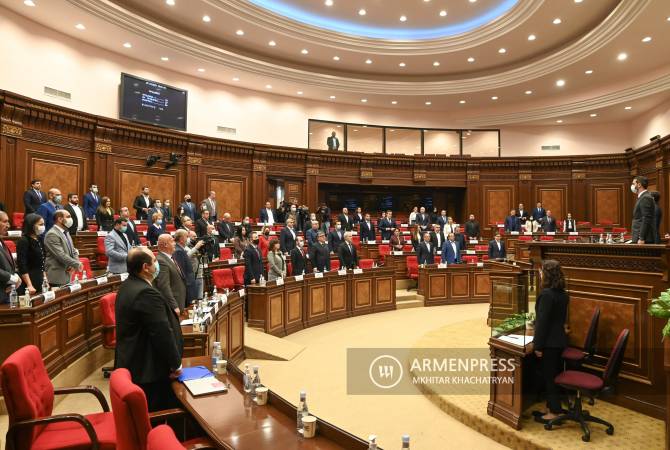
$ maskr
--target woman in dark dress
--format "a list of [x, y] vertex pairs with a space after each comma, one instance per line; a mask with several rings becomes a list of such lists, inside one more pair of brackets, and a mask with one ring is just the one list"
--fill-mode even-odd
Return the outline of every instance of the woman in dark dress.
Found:
[[102, 197], [100, 204], [95, 214], [96, 222], [98, 226], [98, 230], [107, 232], [112, 231], [114, 224], [114, 211], [111, 206], [111, 201], [109, 197]]
[[535, 420], [544, 423], [556, 417], [563, 412], [559, 395], [559, 389], [553, 380], [562, 368], [562, 353], [568, 342], [566, 331], [569, 297], [565, 289], [565, 278], [559, 263], [554, 260], [544, 260], [540, 276], [542, 290], [536, 301], [536, 317], [533, 343], [535, 355], [540, 359], [541, 375], [546, 391], [548, 412], [534, 412]]
[[412, 226], [411, 235], [411, 242], [415, 252], [419, 251], [418, 250], [418, 247], [423, 240], [423, 233], [422, 233], [419, 225], [416, 224]]
[[163, 229], [163, 215], [159, 212], [155, 212], [152, 216], [152, 225], [148, 228], [147, 235], [147, 239], [152, 246], [157, 245], [158, 237], [165, 232]]
[[22, 230], [22, 236], [17, 242], [16, 248], [17, 254], [17, 269], [22, 281], [21, 285], [17, 291], [18, 295], [24, 295], [26, 291], [32, 296], [42, 293], [42, 285], [45, 274], [45, 269], [44, 265], [45, 261], [44, 252], [39, 236], [43, 234], [45, 230], [44, 218], [36, 214], [28, 214], [24, 219]]

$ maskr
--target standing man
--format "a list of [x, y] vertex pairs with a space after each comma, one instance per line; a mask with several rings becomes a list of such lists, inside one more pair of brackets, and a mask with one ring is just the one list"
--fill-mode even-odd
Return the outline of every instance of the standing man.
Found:
[[114, 220], [114, 227], [112, 231], [108, 233], [104, 240], [105, 249], [105, 253], [108, 259], [108, 266], [107, 271], [114, 274], [126, 273], [127, 269], [126, 260], [127, 262], [128, 253], [132, 247], [127, 234], [127, 228], [128, 220], [124, 218], [120, 217]]
[[36, 213], [41, 204], [46, 202], [47, 198], [41, 190], [41, 179], [32, 179], [31, 182], [31, 187], [24, 192], [23, 198], [25, 214], [26, 215], [30, 213]]
[[353, 245], [352, 238], [352, 233], [349, 231], [344, 233], [344, 241], [340, 245], [338, 249], [338, 256], [340, 263], [340, 268], [355, 269], [358, 265], [358, 258], [355, 246]]
[[396, 223], [392, 216], [392, 210], [387, 210], [385, 218], [383, 216], [380, 227], [381, 229], [382, 240], [390, 240], [393, 233], [396, 227]]
[[563, 232], [576, 232], [577, 230], [576, 222], [575, 221], [572, 217], [571, 213], [568, 213], [566, 218], [563, 223]]
[[331, 211], [329, 207], [324, 203], [323, 203], [319, 209], [318, 213], [319, 213], [321, 218], [320, 221], [322, 225], [322, 230], [326, 235], [329, 231], [331, 218]]
[[89, 192], [86, 193], [84, 197], [84, 211], [87, 219], [95, 219], [95, 213], [99, 205], [100, 199], [98, 193], [98, 189], [97, 185], [93, 184], [90, 187]]
[[149, 195], [149, 187], [145, 185], [142, 189], [139, 195], [134, 199], [133, 207], [136, 211], [136, 220], [148, 220], [148, 210], [152, 207], [154, 203], [153, 199]]
[[478, 239], [480, 235], [480, 227], [479, 223], [475, 218], [475, 214], [469, 214], [469, 220], [465, 223], [465, 234], [471, 239]]
[[633, 180], [631, 186], [631, 191], [637, 195], [637, 200], [633, 210], [632, 229], [632, 242], [639, 244], [652, 244], [656, 242], [655, 211], [655, 203], [653, 198], [647, 190], [648, 185], [648, 181], [647, 177], [641, 176], [636, 176]]
[[430, 240], [434, 250], [441, 249], [444, 242], [446, 240], [439, 224], [433, 224], [433, 231], [429, 232]]
[[223, 218], [218, 224], [219, 242], [224, 243], [232, 240], [234, 236], [235, 232], [234, 226], [231, 222], [231, 215], [227, 212], [223, 214]]
[[69, 212], [73, 220], [73, 226], [69, 229], [70, 235], [75, 235], [79, 231], [87, 231], [88, 229], [87, 218], [86, 220], [85, 211], [79, 206], [78, 195], [71, 193], [68, 196], [68, 204], [63, 208]]
[[182, 271], [173, 256], [175, 249], [175, 244], [174, 240], [170, 234], [164, 233], [159, 236], [158, 241], [158, 248], [157, 261], [160, 267], [158, 275], [154, 282], [154, 286], [162, 295], [170, 307], [178, 317], [185, 307], [186, 299], [186, 283]]
[[344, 238], [342, 229], [341, 224], [338, 220], [335, 224], [335, 229], [329, 233], [328, 240], [329, 245], [331, 253], [335, 253], [338, 249]]
[[340, 214], [338, 218], [342, 227], [343, 231], [351, 231], [353, 226], [353, 222], [351, 218], [348, 213], [348, 207], [347, 209], [346, 207], [342, 209], [342, 213]]
[[49, 281], [52, 286], [61, 286], [70, 283], [72, 272], [81, 272], [83, 269], [83, 265], [79, 260], [79, 252], [74, 245], [68, 230], [72, 225], [73, 221], [69, 212], [61, 209], [55, 212], [54, 217], [54, 225], [46, 234], [44, 241], [45, 252], [46, 256], [45, 263], [45, 270]]
[[[189, 252], [190, 250], [187, 245], [189, 232], [183, 229], [179, 229], [174, 233], [175, 246], [175, 250], [173, 254], [173, 258], [176, 262], [180, 270], [183, 275], [186, 287], [186, 308], [197, 298], [196, 279], [190, 259]], [[204, 243], [204, 241], [198, 241], [195, 246], [196, 252]]]
[[360, 223], [364, 220], [364, 216], [362, 212], [362, 208], [361, 207], [357, 207], [355, 213], [353, 217], [353, 224], [355, 225]]
[[191, 218], [192, 222], [196, 220], [196, 208], [192, 201], [191, 196], [190, 194], [186, 194], [184, 197], [184, 202], [180, 205], [183, 210], [184, 215]]
[[447, 211], [443, 209], [442, 211], [441, 209], [440, 215], [437, 220], [437, 224], [439, 224], [442, 230], [446, 230], [446, 226], [448, 222], [448, 220]]
[[460, 231], [460, 227], [458, 225], [454, 225], [453, 230], [454, 238], [455, 242], [459, 245], [459, 250], [461, 249], [465, 249], [466, 247], [465, 239], [463, 235]]
[[195, 227], [195, 231], [198, 237], [202, 237], [206, 235], [208, 226], [213, 225], [210, 219], [210, 210], [206, 209], [202, 211], [202, 215], [196, 222]]
[[488, 255], [490, 260], [506, 259], [506, 251], [504, 243], [501, 240], [501, 236], [499, 232], [496, 232], [494, 239], [489, 242], [488, 251]]
[[307, 240], [308, 247], [310, 248], [317, 242], [318, 238], [318, 231], [319, 223], [315, 220], [311, 222], [311, 228], [306, 231], [305, 236]]
[[183, 340], [178, 318], [162, 296], [152, 285], [160, 270], [156, 258], [148, 248], [140, 247], [131, 250], [128, 256], [128, 267], [129, 277], [122, 283], [118, 292], [115, 306], [116, 320], [116, 348], [115, 367], [129, 369], [133, 380], [145, 393], [149, 412], [179, 407], [179, 403], [172, 389], [171, 383], [180, 373], [183, 348]]
[[259, 241], [258, 232], [251, 232], [251, 242], [244, 251], [243, 256], [245, 263], [244, 281], [245, 285], [260, 283], [260, 278], [263, 273], [262, 255], [258, 247]]
[[442, 263], [452, 264], [456, 264], [461, 262], [460, 249], [455, 239], [454, 233], [449, 233], [447, 239], [443, 245], [441, 252], [441, 259]]
[[120, 218], [126, 219], [127, 224], [126, 225], [126, 235], [129, 242], [131, 246], [137, 246], [141, 245], [133, 220], [131, 220], [128, 208], [124, 206], [119, 211]]
[[8, 303], [9, 299], [9, 293], [12, 287], [18, 288], [21, 284], [21, 279], [16, 269], [16, 265], [11, 253], [4, 243], [3, 239], [6, 235], [10, 227], [9, 217], [7, 213], [3, 211], [0, 211], [0, 304]]
[[360, 222], [360, 237], [361, 241], [373, 241], [376, 239], [375, 234], [375, 228], [373, 223], [371, 222], [369, 213], [366, 213], [364, 217], [364, 221]]
[[321, 272], [330, 271], [330, 250], [326, 241], [325, 233], [319, 230], [317, 243], [310, 248], [309, 255], [313, 270]]
[[336, 136], [336, 132], [334, 130], [331, 134], [331, 136], [327, 138], [327, 144], [328, 150], [332, 151], [336, 151], [339, 150], [339, 146], [340, 146], [339, 140]]
[[542, 221], [542, 224], [544, 232], [555, 232], [556, 230], [556, 222], [552, 215], [551, 211], [547, 210], [545, 216]]
[[55, 188], [51, 188], [47, 194], [48, 200], [40, 205], [37, 210], [37, 214], [43, 218], [45, 222], [45, 233], [49, 231], [54, 225], [54, 218], [55, 212], [62, 209], [61, 202], [62, 204], [62, 196], [59, 190]]
[[271, 206], [271, 202], [267, 201], [264, 208], [261, 209], [259, 214], [260, 222], [265, 223], [269, 225], [273, 225], [276, 221], [276, 213]]
[[521, 225], [525, 224], [526, 220], [530, 217], [529, 211], [525, 210], [524, 205], [523, 203], [519, 203], [519, 207], [516, 214], [520, 221]]
[[217, 214], [216, 195], [216, 191], [210, 191], [208, 197], [203, 201], [201, 205], [201, 209], [203, 209], [203, 205], [210, 213], [210, 218], [214, 223], [217, 219]]
[[419, 225], [421, 229], [421, 231], [426, 231], [428, 227], [430, 221], [428, 216], [426, 213], [425, 207], [422, 206], [419, 211], [420, 212], [416, 215], [415, 222], [415, 223]]
[[423, 241], [419, 244], [417, 254], [418, 265], [432, 264], [434, 263], [435, 247], [431, 242], [431, 234], [428, 232], [423, 232]]
[[292, 269], [292, 276], [303, 274], [305, 272], [307, 259], [304, 249], [304, 242], [303, 237], [298, 237], [297, 242], [297, 246], [290, 253]]
[[289, 254], [295, 247], [296, 235], [294, 228], [294, 220], [291, 218], [289, 218], [286, 223], [286, 227], [283, 228], [280, 233], [280, 246], [281, 252], [285, 254]]
[[512, 231], [521, 232], [520, 220], [516, 215], [516, 210], [512, 209], [509, 216], [505, 220], [504, 227], [506, 232], [514, 232]]
[[546, 212], [542, 206], [542, 202], [537, 202], [537, 206], [533, 209], [532, 213], [532, 217], [534, 221], [538, 222], [543, 218], [546, 216]]

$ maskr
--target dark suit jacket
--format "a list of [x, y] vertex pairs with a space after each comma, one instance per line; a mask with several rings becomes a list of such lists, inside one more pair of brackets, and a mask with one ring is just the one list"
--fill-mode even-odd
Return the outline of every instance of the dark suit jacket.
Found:
[[226, 240], [231, 240], [234, 236], [235, 229], [234, 228], [234, 224], [229, 222], [219, 221], [217, 227], [219, 234], [219, 241], [222, 242]]
[[313, 246], [318, 240], [318, 231], [320, 230], [314, 230], [310, 228], [305, 233], [305, 235], [306, 241], [309, 247]]
[[390, 240], [393, 233], [393, 231], [396, 227], [396, 223], [394, 219], [389, 220], [388, 218], [384, 218], [384, 219], [380, 221], [379, 227], [381, 236], [382, 236], [382, 240]]
[[189, 306], [197, 297], [196, 284], [195, 275], [193, 271], [193, 267], [186, 251], [186, 250], [178, 245], [176, 245], [173, 256], [179, 267], [183, 276], [186, 287], [186, 301], [185, 306]]
[[349, 247], [344, 240], [340, 245], [337, 252], [340, 263], [340, 267], [343, 268], [354, 269], [358, 264], [358, 259], [357, 252], [355, 247], [352, 243], [350, 251]]
[[152, 226], [148, 228], [147, 235], [146, 234], [147, 239], [151, 245], [156, 245], [157, 243], [158, 238], [163, 232], [162, 228], [158, 228], [154, 225], [152, 225]]
[[489, 242], [488, 251], [488, 255], [490, 259], [496, 259], [500, 258], [502, 259], [506, 258], [506, 251], [504, 243], [501, 239], [500, 244], [500, 249], [499, 251], [495, 239]]
[[364, 214], [362, 213], [354, 213], [352, 217], [353, 221], [354, 224], [358, 224], [364, 221]]
[[[264, 222], [264, 223], [268, 222], [268, 214], [266, 208], [262, 208], [260, 211], [259, 216], [260, 222]], [[273, 217], [274, 222], [278, 222], [277, 217], [277, 213], [275, 209], [271, 209]]]
[[131, 245], [135, 245], [137, 246], [141, 245], [136, 229], [136, 226], [132, 220], [128, 220], [127, 225], [126, 235]]
[[[283, 253], [288, 253], [295, 248], [295, 239], [291, 233], [288, 227], [283, 227], [280, 233], [280, 248]], [[294, 229], [294, 233], [298, 234]]]
[[656, 235], [656, 243], [661, 243], [660, 224], [661, 226], [662, 216], [662, 209], [656, 203], [655, 208], [655, 213]]
[[476, 238], [480, 236], [481, 235], [479, 222], [475, 220], [474, 221], [470, 221], [468, 220], [465, 224], [465, 233], [468, 237], [472, 238]]
[[647, 190], [637, 199], [633, 212], [632, 229], [632, 240], [634, 244], [640, 239], [644, 240], [645, 244], [656, 243], [655, 210], [655, 203], [651, 195]]
[[343, 213], [338, 216], [338, 220], [341, 222], [342, 230], [345, 231], [351, 231], [353, 226], [353, 221], [351, 217], [347, 215], [346, 217]]
[[439, 243], [438, 240], [438, 235], [435, 231], [431, 231], [430, 233], [431, 239], [431, 243], [435, 248], [436, 252], [439, 248], [441, 251], [442, 244], [446, 241], [446, 237], [442, 231], [440, 231], [439, 236]]
[[424, 240], [424, 242], [419, 243], [417, 254], [417, 260], [419, 265], [426, 264], [434, 264], [434, 257], [436, 250], [435, 244], [434, 246], [432, 243], [429, 250]]
[[292, 274], [293, 276], [302, 274], [306, 270], [306, 266], [307, 260], [306, 255], [303, 255], [302, 250], [296, 247], [292, 250], [290, 254], [292, 267]]
[[557, 227], [556, 223], [556, 219], [552, 216], [550, 219], [547, 215], [541, 220], [543, 230], [546, 232], [555, 232]]
[[132, 275], [122, 283], [117, 295], [115, 306], [116, 320], [116, 346], [115, 367], [129, 369], [134, 383], [143, 384], [168, 380], [169, 373], [180, 367], [183, 348], [183, 340], [179, 320], [159, 291], [140, 278]]
[[100, 196], [96, 194], [96, 196], [94, 199], [92, 192], [89, 191], [84, 197], [83, 201], [84, 203], [84, 207], [85, 217], [91, 219], [95, 217], [95, 213], [99, 205], [100, 200]]
[[334, 138], [331, 136], [327, 138], [327, 142], [328, 150], [338, 150], [340, 145], [339, 140], [337, 137]]
[[537, 299], [535, 307], [536, 317], [533, 343], [534, 345], [534, 350], [542, 350], [546, 348], [552, 348], [561, 349], [566, 347], [568, 343], [568, 339], [565, 330], [564, 325], [566, 321], [569, 302], [569, 296], [565, 291], [545, 288], [541, 292]]
[[195, 231], [197, 236], [200, 237], [207, 235], [207, 228], [211, 223], [211, 221], [207, 221], [203, 218], [201, 216], [195, 223]]
[[417, 212], [415, 223], [421, 226], [421, 228], [425, 230], [426, 228], [430, 223], [429, 215], [425, 213], [424, 214], [418, 213]]
[[546, 209], [543, 208], [539, 209], [537, 208], [538, 207], [534, 208], [531, 215], [535, 221], [538, 221], [545, 216], [546, 216]]
[[447, 240], [443, 245], [441, 252], [441, 260], [443, 263], [446, 262], [450, 264], [456, 263], [460, 263], [461, 261], [460, 251], [461, 249], [456, 241], [456, 250], [455, 254], [451, 245], [451, 242]]
[[375, 227], [373, 223], [371, 221], [369, 224], [364, 221], [360, 222], [360, 237], [361, 241], [365, 239], [370, 240], [375, 240]]
[[440, 216], [442, 215], [438, 216], [437, 221], [436, 223], [440, 225], [441, 229], [444, 230], [446, 225], [448, 222], [448, 217], [446, 216]]
[[454, 234], [454, 239], [457, 243], [459, 247], [459, 251], [466, 248], [465, 239], [464, 235], [463, 234], [459, 232]]
[[[9, 302], [9, 298], [8, 293], [5, 292], [6, 287], [10, 280], [11, 276], [16, 273], [16, 265], [10, 251], [4, 244], [4, 242], [0, 242], [0, 304]], [[2, 237], [0, 237], [0, 241], [2, 241]]]
[[315, 268], [321, 272], [326, 271], [330, 271], [330, 250], [327, 244], [320, 245], [322, 244], [318, 242], [311, 247], [309, 251], [309, 255], [313, 270]]
[[563, 225], [563, 227], [564, 231], [568, 232], [572, 232], [577, 231], [577, 227], [576, 222], [574, 219], [565, 219]]
[[194, 222], [196, 218], [197, 209], [197, 205], [191, 201], [192, 202], [182, 202], [180, 206], [183, 210], [183, 214], [186, 216], [190, 217]]
[[[73, 220], [73, 225], [68, 231], [73, 237], [76, 233], [78, 228], [78, 220], [73, 206], [68, 203], [64, 207], [70, 214]], [[86, 220], [86, 215], [82, 207], [78, 206], [75, 207], [79, 208], [84, 222], [82, 231], [88, 231], [88, 224]]]
[[[136, 211], [136, 220], [147, 220], [147, 213], [143, 212], [142, 209], [147, 207], [143, 196], [138, 194], [134, 200], [133, 207]], [[150, 204], [148, 208], [152, 208], [154, 204], [154, 200], [149, 196], [149, 202]]]
[[525, 223], [525, 219], [526, 221], [530, 216], [530, 215], [529, 211], [524, 209], [523, 211], [518, 210], [516, 213], [516, 216], [520, 218], [521, 223]]
[[255, 280], [257, 284], [260, 280], [261, 274], [264, 274], [261, 252], [259, 248], [250, 245], [243, 251], [243, 256], [245, 263], [244, 281], [245, 285], [251, 284], [251, 280]]
[[172, 310], [178, 308], [183, 311], [186, 304], [186, 282], [176, 262], [159, 251], [157, 258], [160, 267], [160, 271], [158, 276], [154, 282], [154, 286], [159, 290], [170, 306]]
[[504, 225], [505, 231], [521, 231], [520, 221], [518, 217], [514, 216], [507, 216]]
[[35, 213], [41, 204], [47, 202], [47, 194], [40, 191], [40, 195], [36, 194], [34, 190], [30, 189], [24, 192], [23, 198], [25, 214]]
[[335, 253], [338, 249], [341, 242], [343, 242], [344, 236], [344, 231], [340, 229], [338, 236], [338, 230], [334, 230], [329, 233], [328, 238], [328, 244], [330, 248], [330, 251]]

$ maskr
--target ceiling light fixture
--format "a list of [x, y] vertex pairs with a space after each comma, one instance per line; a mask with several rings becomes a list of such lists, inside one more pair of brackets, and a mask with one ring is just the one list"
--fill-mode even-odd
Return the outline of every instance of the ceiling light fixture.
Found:
[[470, 57], [466, 60], [470, 63], [471, 63], [475, 62], [475, 58], [474, 57]]
[[79, 23], [75, 25], [75, 28], [79, 30], [84, 30], [86, 29], [85, 25], [84, 25], [80, 23]]
[[169, 6], [175, 6], [175, 0], [166, 0], [165, 4], [166, 3]]
[[553, 24], [557, 25], [562, 23], [562, 20], [560, 18], [556, 18], [553, 20]]
[[303, 95], [303, 91], [297, 91], [297, 95]]
[[333, 0], [325, 0], [325, 2], [324, 2], [326, 6], [333, 6]]
[[276, 42], [273, 40], [272, 40], [268, 42], [268, 45], [273, 47], [276, 46]]
[[560, 120], [556, 120], [556, 123], [563, 123], [563, 120], [559, 119]]
[[459, 104], [465, 104], [466, 102], [466, 100], [461, 100], [460, 99]]
[[302, 49], [301, 52], [301, 53], [305, 55], [309, 53], [310, 52], [306, 49]]
[[439, 13], [440, 16], [442, 17], [446, 17], [447, 15], [447, 11], [445, 10], [441, 10]]
[[403, 16], [400, 16], [399, 20], [402, 22], [406, 22], [407, 21], [407, 17], [405, 15], [401, 15]]
[[210, 16], [206, 15], [205, 14], [202, 18], [202, 21], [207, 23], [211, 22], [211, 20]]
[[493, 96], [492, 95], [491, 100], [498, 100], [499, 97], [497, 96]]
[[245, 34], [243, 30], [237, 30], [236, 33], [236, 35], [241, 36], [243, 36]]
[[651, 41], [653, 39], [649, 36], [647, 36], [642, 39], [643, 44], [644, 43], [647, 43]]
[[390, 102], [392, 103], [390, 104], [396, 105], [398, 102], [396, 100], [394, 100]]
[[365, 16], [366, 14], [366, 10], [364, 9], [359, 9], [358, 14], [361, 16]]
[[272, 89], [272, 85], [268, 84], [266, 84], [265, 87], [267, 89]]
[[240, 78], [239, 77], [235, 77], [232, 79], [235, 83], [236, 82], [240, 81]]
[[203, 73], [205, 72], [205, 69], [203, 68], [198, 68], [197, 71]]
[[433, 102], [427, 101], [426, 100], [425, 105], [430, 106], [432, 103]]
[[591, 69], [589, 69], [584, 72], [586, 73], [584, 74], [589, 75], [593, 73], [593, 70]]
[[333, 60], [335, 61], [339, 61], [340, 59], [340, 57], [338, 56], [333, 56]]
[[532, 34], [530, 34], [527, 39], [530, 41], [532, 41], [536, 40], [536, 35]]
[[625, 106], [624, 109], [627, 110], [631, 110], [632, 108], [632, 106]]
[[534, 92], [531, 90], [526, 90], [525, 93], [526, 95], [530, 95]]
[[470, 3], [474, 3], [478, 0], [469, 0]]
[[367, 64], [372, 64], [372, 60], [370, 59], [368, 59], [364, 62]]
[[592, 113], [591, 112], [590, 117], [594, 118], [592, 117], [597, 117], [598, 114], [596, 113]]
[[574, 2], [578, 4], [581, 3], [582, 3], [583, 0], [574, 0]]
[[556, 86], [559, 87], [563, 87], [565, 84], [565, 80], [561, 79], [560, 79], [556, 81]]
[[169, 57], [164, 56], [160, 58], [162, 59], [160, 60], [165, 61], [169, 61]]
[[24, 2], [23, 2], [25, 6], [34, 7], [36, 6], [35, 2], [32, 0], [24, 0]]
[[406, 67], [406, 63], [402, 62], [400, 62], [399, 65], [399, 67]]
[[332, 99], [336, 99], [336, 96], [332, 95], [329, 97], [332, 101]]
[[504, 48], [500, 48], [498, 51], [498, 53], [502, 54], [506, 53], [506, 49]]
[[362, 103], [367, 103], [368, 100], [365, 98], [364, 98], [360, 100]]
[[131, 48], [132, 46], [132, 44], [128, 42], [125, 42], [123, 45], [123, 47], [127, 48]]
[[623, 52], [618, 54], [617, 58], [619, 61], [623, 61], [627, 59], [628, 56], [627, 53]]
[[440, 62], [436, 61], [434, 63], [433, 61], [433, 66], [437, 67], [440, 66]]

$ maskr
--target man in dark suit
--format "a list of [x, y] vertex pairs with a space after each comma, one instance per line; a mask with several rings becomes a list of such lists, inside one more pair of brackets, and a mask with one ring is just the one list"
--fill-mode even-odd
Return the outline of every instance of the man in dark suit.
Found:
[[546, 216], [546, 210], [542, 207], [542, 203], [541, 202], [537, 202], [537, 204], [535, 208], [534, 208], [532, 212], [532, 216], [533, 220], [538, 222], [543, 218]]
[[340, 245], [337, 252], [340, 263], [340, 268], [355, 269], [358, 265], [358, 258], [357, 254], [356, 249], [352, 241], [352, 236], [351, 232], [345, 232], [344, 237], [344, 241]]
[[73, 223], [69, 230], [70, 235], [74, 236], [78, 231], [88, 231], [88, 226], [84, 209], [79, 206], [79, 200], [77, 194], [70, 193], [68, 196], [68, 204], [65, 205], [64, 209], [68, 211], [73, 219]]
[[465, 239], [464, 235], [460, 232], [461, 228], [457, 225], [454, 225], [453, 229], [454, 239], [458, 245], [460, 250], [461, 249], [465, 249], [466, 247]]
[[126, 235], [131, 246], [137, 246], [141, 245], [138, 234], [137, 233], [136, 226], [133, 221], [130, 217], [129, 209], [124, 206], [119, 210], [120, 218], [123, 218], [127, 220]]
[[396, 227], [396, 223], [392, 216], [392, 211], [388, 210], [386, 214], [382, 219], [379, 226], [381, 235], [383, 240], [390, 240], [393, 233], [393, 231]]
[[261, 209], [259, 215], [260, 222], [269, 224], [271, 225], [277, 222], [277, 215], [276, 211], [272, 207], [270, 201], [267, 201], [264, 208]]
[[336, 136], [336, 132], [334, 131], [333, 131], [330, 137], [327, 138], [327, 144], [328, 150], [333, 151], [337, 151], [339, 148], [339, 144], [340, 146], [339, 140]]
[[184, 197], [184, 202], [182, 202], [180, 206], [182, 208], [184, 216], [190, 217], [194, 221], [196, 220], [197, 206], [192, 202], [192, 198], [190, 194], [186, 194]]
[[515, 216], [519, 217], [520, 223], [523, 225], [530, 216], [530, 214], [526, 209], [525, 211], [524, 204], [521, 202]]
[[430, 232], [430, 239], [435, 251], [441, 250], [443, 242], [446, 240], [439, 224], [435, 224], [433, 227], [433, 231]]
[[219, 242], [224, 243], [233, 239], [235, 231], [233, 223], [231, 223], [231, 217], [229, 213], [224, 213], [222, 221], [219, 221], [217, 226], [219, 235]]
[[576, 232], [577, 230], [576, 222], [572, 217], [571, 213], [567, 213], [567, 217], [563, 222], [563, 232]]
[[448, 221], [447, 211], [445, 210], [441, 210], [440, 215], [437, 220], [437, 225], [438, 223], [443, 231], [444, 231]]
[[291, 262], [292, 266], [292, 276], [303, 274], [305, 272], [307, 259], [304, 249], [304, 241], [302, 237], [298, 237], [297, 242], [297, 246], [290, 253]]
[[3, 211], [0, 211], [0, 304], [8, 303], [12, 286], [18, 288], [21, 284], [21, 278], [16, 272], [16, 264], [10, 250], [5, 246], [3, 238], [5, 238], [10, 227], [9, 217], [7, 213]]
[[136, 220], [147, 220], [148, 216], [147, 216], [149, 209], [153, 207], [154, 201], [149, 195], [149, 186], [143, 186], [141, 191], [139, 195], [134, 199], [133, 206], [136, 212]]
[[344, 233], [342, 229], [340, 221], [336, 221], [335, 225], [335, 229], [329, 233], [328, 238], [328, 242], [330, 249], [330, 253], [335, 253], [338, 249], [340, 245], [344, 238]]
[[495, 238], [489, 242], [488, 253], [489, 259], [495, 260], [498, 259], [506, 259], [506, 251], [505, 247], [504, 242], [501, 241], [501, 237], [500, 233], [496, 232]]
[[465, 234], [471, 239], [476, 239], [481, 236], [480, 226], [479, 222], [475, 218], [475, 214], [470, 214], [469, 219], [465, 224]]
[[362, 213], [362, 209], [361, 207], [357, 207], [355, 212], [353, 216], [353, 224], [356, 225], [360, 223], [364, 220], [365, 215]]
[[434, 256], [436, 251], [436, 247], [431, 243], [431, 236], [429, 232], [423, 232], [423, 242], [420, 243], [417, 250], [417, 260], [419, 265], [432, 264], [434, 263]]
[[154, 255], [148, 248], [139, 247], [130, 250], [127, 263], [129, 276], [120, 286], [115, 304], [116, 322], [116, 340], [115, 367], [129, 369], [134, 383], [141, 387], [146, 396], [148, 408], [150, 412], [178, 407], [179, 403], [171, 387], [171, 382], [180, 372], [183, 343], [179, 319], [158, 290], [151, 285], [158, 274], [158, 264]]
[[370, 214], [366, 213], [362, 222], [360, 222], [360, 237], [361, 241], [373, 241], [376, 239], [375, 234], [375, 228], [374, 224], [370, 221]]
[[509, 216], [505, 220], [504, 225], [505, 231], [510, 232], [514, 231], [519, 232], [521, 231], [520, 219], [516, 215], [516, 210], [512, 209]]
[[87, 219], [95, 219], [95, 213], [99, 205], [100, 200], [100, 196], [98, 194], [98, 189], [97, 185], [93, 184], [90, 187], [89, 192], [86, 193], [84, 197], [84, 204], [83, 208]]
[[311, 227], [305, 232], [305, 236], [307, 240], [307, 245], [311, 248], [317, 242], [318, 238], [318, 231], [319, 224], [317, 220], [311, 222]]
[[209, 210], [203, 210], [202, 215], [195, 223], [195, 231], [198, 237], [202, 237], [207, 235], [207, 227], [213, 223], [210, 219], [210, 214]]
[[441, 259], [442, 263], [453, 264], [461, 263], [460, 249], [457, 242], [455, 240], [454, 233], [449, 233], [447, 241], [443, 245], [441, 252]]
[[175, 249], [175, 242], [173, 238], [170, 234], [165, 233], [159, 236], [157, 245], [158, 249], [157, 260], [160, 267], [159, 275], [154, 282], [154, 286], [159, 290], [170, 306], [178, 315], [185, 309], [186, 301], [186, 282], [182, 271], [173, 256]]
[[286, 221], [286, 226], [281, 230], [280, 235], [280, 248], [281, 252], [285, 254], [289, 254], [295, 247], [296, 237], [296, 233], [294, 229], [294, 221], [291, 217]]
[[31, 180], [31, 188], [25, 191], [23, 197], [24, 207], [24, 211], [26, 215], [30, 213], [36, 213], [39, 206], [47, 201], [47, 197], [41, 190], [41, 180], [37, 179]]
[[548, 232], [555, 232], [556, 230], [556, 221], [552, 214], [550, 210], [547, 210], [546, 213], [545, 217], [541, 220], [542, 227], [545, 233]]
[[633, 180], [631, 186], [631, 191], [637, 195], [637, 200], [633, 210], [632, 229], [632, 242], [639, 244], [653, 244], [656, 240], [655, 211], [655, 203], [653, 198], [647, 189], [648, 185], [648, 181], [647, 177], [641, 176], [636, 176]]
[[[175, 250], [173, 254], [173, 258], [179, 267], [184, 279], [186, 287], [186, 299], [185, 306], [188, 307], [198, 296], [195, 276], [191, 262], [188, 253], [186, 249], [188, 241], [189, 232], [183, 229], [179, 229], [174, 233], [175, 246]], [[204, 245], [204, 241], [201, 240], [196, 243], [194, 248], [197, 250]]]
[[330, 250], [326, 241], [325, 233], [319, 231], [317, 243], [312, 246], [309, 251], [309, 258], [311, 262], [313, 270], [315, 269], [320, 272], [330, 271]]
[[419, 225], [422, 231], [426, 231], [430, 222], [429, 217], [426, 213], [425, 207], [422, 206], [419, 211], [419, 212], [416, 216], [415, 223]]
[[347, 208], [343, 208], [341, 213], [338, 217], [338, 219], [344, 231], [351, 231], [353, 226], [353, 221], [351, 217], [349, 216]]
[[259, 241], [258, 232], [251, 232], [251, 242], [243, 252], [243, 256], [245, 263], [244, 281], [245, 285], [253, 284], [257, 284], [264, 273], [261, 253], [258, 247]]

